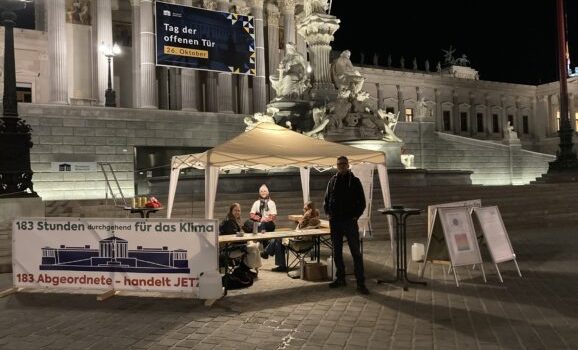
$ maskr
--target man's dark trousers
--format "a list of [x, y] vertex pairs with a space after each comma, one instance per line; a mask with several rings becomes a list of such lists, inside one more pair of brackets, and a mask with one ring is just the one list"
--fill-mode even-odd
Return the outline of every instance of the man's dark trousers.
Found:
[[354, 270], [357, 282], [357, 284], [364, 284], [364, 271], [363, 260], [360, 249], [359, 230], [357, 220], [351, 219], [331, 219], [330, 222], [331, 238], [333, 247], [334, 261], [336, 268], [336, 276], [337, 280], [345, 280], [345, 267], [343, 259], [343, 237], [346, 237], [354, 263]]

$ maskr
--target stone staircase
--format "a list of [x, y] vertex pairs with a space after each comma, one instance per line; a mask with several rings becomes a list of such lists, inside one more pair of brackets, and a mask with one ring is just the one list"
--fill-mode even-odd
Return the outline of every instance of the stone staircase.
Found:
[[396, 131], [403, 140], [406, 152], [415, 155], [415, 163], [417, 167], [429, 170], [468, 170], [473, 172], [471, 179], [473, 184], [488, 185], [526, 185], [548, 171], [548, 162], [556, 159], [554, 155], [539, 153], [522, 149], [521, 144], [505, 144], [500, 141], [481, 140], [447, 133], [434, 131], [434, 125], [430, 121], [420, 123], [400, 123]]
[[[424, 209], [429, 205], [464, 200], [481, 199], [484, 206], [498, 205], [507, 229], [512, 230], [520, 228], [537, 227], [547, 228], [578, 225], [578, 184], [568, 183], [566, 184], [542, 184], [519, 186], [484, 186], [468, 185], [446, 186], [411, 187], [396, 186], [391, 188], [392, 204]], [[113, 206], [110, 200], [107, 206], [104, 200], [78, 200], [74, 201], [47, 201], [46, 216], [87, 217], [135, 217], [121, 209]], [[302, 209], [301, 191], [275, 192], [272, 197], [276, 202], [279, 214], [277, 227], [294, 228], [295, 224], [287, 219], [287, 215], [301, 213]], [[215, 215], [220, 221], [225, 215], [231, 202], [241, 203], [243, 217], [248, 217], [248, 211], [256, 197], [255, 192], [249, 193], [218, 193], [215, 208]], [[173, 218], [186, 218], [195, 217], [200, 218], [204, 216], [204, 205], [203, 198], [177, 194], [173, 212]], [[374, 236], [386, 236], [385, 226], [386, 220], [377, 210], [384, 207], [379, 187], [375, 187], [372, 208], [372, 227]], [[411, 217], [408, 221], [408, 235], [414, 237], [425, 236], [427, 227], [427, 211], [418, 216]], [[310, 196], [320, 209], [324, 192], [319, 190], [313, 190]], [[151, 216], [158, 218], [166, 217], [166, 211], [161, 211]], [[166, 197], [158, 197], [162, 203], [166, 203]]]

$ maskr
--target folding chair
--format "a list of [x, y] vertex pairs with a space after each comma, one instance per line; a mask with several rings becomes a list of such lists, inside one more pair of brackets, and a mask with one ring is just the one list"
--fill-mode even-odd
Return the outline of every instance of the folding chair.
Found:
[[225, 273], [231, 273], [234, 268], [240, 265], [244, 258], [247, 253], [245, 244], [232, 244], [221, 248], [220, 251], [219, 268], [226, 268]]
[[306, 239], [290, 238], [285, 242], [288, 244], [284, 244], [286, 249], [286, 264], [289, 271], [294, 268], [304, 263], [304, 259], [308, 256], [312, 259], [314, 258], [314, 253], [315, 243], [313, 239]]

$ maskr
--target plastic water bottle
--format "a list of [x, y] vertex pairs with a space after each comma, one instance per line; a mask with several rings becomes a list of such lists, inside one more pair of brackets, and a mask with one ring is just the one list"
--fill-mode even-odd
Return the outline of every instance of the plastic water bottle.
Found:
[[416, 262], [421, 261], [424, 259], [425, 249], [423, 244], [419, 243], [413, 243], [411, 249], [412, 257], [412, 261]]

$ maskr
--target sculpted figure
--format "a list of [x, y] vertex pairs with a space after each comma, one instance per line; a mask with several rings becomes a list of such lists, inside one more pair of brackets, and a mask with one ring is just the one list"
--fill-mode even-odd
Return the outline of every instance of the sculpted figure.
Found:
[[447, 65], [451, 65], [455, 64], [455, 60], [453, 56], [453, 55], [456, 50], [450, 45], [449, 49], [447, 50], [442, 50], [444, 53], [444, 63]]
[[304, 11], [306, 16], [310, 15], [314, 13], [326, 13], [329, 6], [328, 0], [304, 0], [303, 4], [304, 8]]
[[330, 121], [330, 120], [326, 115], [326, 109], [321, 107], [313, 108], [312, 113], [314, 124], [313, 128], [307, 132], [303, 132], [304, 135], [320, 139], [324, 139], [322, 132]]
[[463, 55], [459, 58], [455, 59], [454, 63], [457, 65], [464, 66], [469, 66], [470, 61], [469, 60], [466, 55], [467, 54], [461, 54]]
[[247, 125], [245, 131], [249, 131], [255, 128], [259, 124], [265, 122], [275, 123], [274, 115], [280, 110], [273, 107], [268, 107], [266, 113], [256, 113], [252, 116], [248, 116], [244, 118], [244, 123]]
[[303, 56], [298, 52], [293, 43], [287, 43], [286, 46], [285, 56], [279, 65], [278, 72], [278, 76], [270, 76], [270, 81], [274, 90], [276, 91], [277, 97], [298, 96], [302, 94], [310, 87], [309, 78], [307, 71], [307, 62]]
[[402, 142], [402, 140], [397, 137], [394, 133], [394, 131], [398, 121], [399, 113], [396, 116], [392, 113], [386, 112], [380, 108], [377, 112], [380, 118], [382, 119], [384, 128], [384, 135], [383, 140], [390, 142]]
[[416, 106], [416, 118], [419, 119], [427, 118], [428, 117], [428, 113], [427, 104], [424, 97], [422, 97], [417, 101]]
[[328, 129], [341, 129], [343, 126], [343, 122], [347, 115], [351, 111], [352, 104], [349, 100], [350, 94], [351, 96], [351, 91], [346, 89], [342, 89], [338, 92], [338, 96], [337, 100], [329, 105], [329, 109], [330, 113], [328, 117], [329, 118], [329, 122]]
[[350, 59], [351, 53], [349, 50], [345, 50], [340, 55], [333, 63], [331, 67], [331, 73], [332, 79], [336, 88], [340, 89], [344, 88], [350, 90], [353, 94], [357, 94], [361, 89], [365, 80], [359, 71], [355, 70]]

